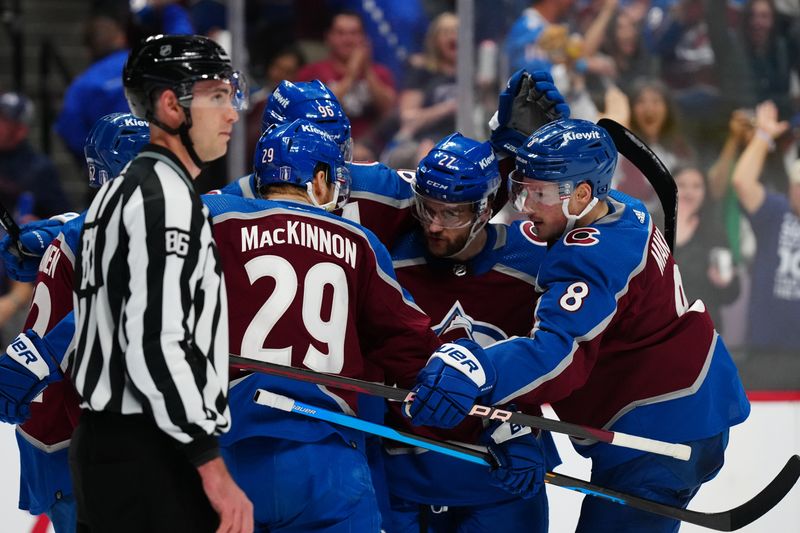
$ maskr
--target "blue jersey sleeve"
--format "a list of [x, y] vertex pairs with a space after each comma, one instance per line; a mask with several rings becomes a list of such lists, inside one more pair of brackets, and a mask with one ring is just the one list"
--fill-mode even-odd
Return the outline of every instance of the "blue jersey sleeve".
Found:
[[258, 198], [259, 196], [256, 191], [254, 175], [253, 174], [249, 174], [233, 181], [221, 189], [216, 191], [212, 191], [212, 193], [219, 193], [248, 198]]
[[[630, 275], [641, 264], [646, 242], [628, 242], [624, 233], [589, 227], [571, 231], [547, 252], [544, 258], [537, 282], [538, 288], [542, 293], [537, 305], [533, 330], [528, 338], [517, 337], [488, 348], [497, 368], [513, 368], [514, 372], [501, 372], [496, 386], [489, 396], [492, 403], [504, 403], [524, 394], [532, 394], [528, 399], [544, 403], [563, 399], [586, 382], [597, 358], [598, 341], [616, 312], [618, 296], [627, 285]], [[640, 241], [648, 234], [639, 232], [633, 234], [633, 239]]]
[[399, 202], [413, 198], [413, 192], [411, 188], [411, 180], [414, 176], [414, 170], [395, 170], [379, 162], [363, 163], [356, 162], [349, 165], [351, 176], [351, 198], [377, 198], [387, 202], [394, 200]]

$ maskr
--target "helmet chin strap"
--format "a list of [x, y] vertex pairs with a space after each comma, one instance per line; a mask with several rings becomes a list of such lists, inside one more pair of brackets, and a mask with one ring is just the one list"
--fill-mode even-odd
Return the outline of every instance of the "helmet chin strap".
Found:
[[[475, 221], [472, 225], [469, 235], [461, 249], [454, 253], [444, 257], [448, 259], [451, 259], [465, 251], [473, 241], [488, 222], [491, 217], [491, 213], [487, 216], [483, 217], [483, 213], [479, 216], [479, 220]], [[484, 220], [480, 220], [481, 217]]]
[[323, 204], [319, 203], [313, 191], [313, 183], [309, 181], [306, 185], [307, 194], [313, 205], [329, 212], [334, 210], [336, 207], [341, 186], [338, 181], [334, 183], [334, 190], [332, 200]]
[[176, 128], [169, 127], [151, 113], [147, 120], [172, 135], [178, 135], [183, 145], [186, 149], [188, 154], [195, 165], [202, 170], [208, 166], [209, 162], [201, 160], [194, 148], [193, 143], [188, 132], [192, 126], [191, 112], [188, 108], [181, 106], [187, 119]]
[[567, 219], [567, 224], [562, 236], [572, 230], [579, 219], [583, 217], [591, 211], [599, 201], [597, 197], [593, 197], [586, 207], [579, 214], [575, 215], [570, 214], [568, 206], [569, 202], [569, 198], [562, 201], [562, 211]]

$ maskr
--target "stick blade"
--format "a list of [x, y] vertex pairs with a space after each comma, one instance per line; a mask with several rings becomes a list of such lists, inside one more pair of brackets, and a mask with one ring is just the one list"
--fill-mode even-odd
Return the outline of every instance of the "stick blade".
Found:
[[723, 531], [735, 531], [755, 521], [776, 506], [793, 488], [800, 477], [800, 456], [794, 455], [787, 462], [781, 471], [763, 490], [750, 500], [726, 513], [719, 514], [730, 514], [729, 528]]

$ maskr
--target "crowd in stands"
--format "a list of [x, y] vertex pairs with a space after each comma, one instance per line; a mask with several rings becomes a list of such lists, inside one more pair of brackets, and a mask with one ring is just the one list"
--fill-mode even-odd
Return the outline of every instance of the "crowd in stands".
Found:
[[[476, 48], [488, 54], [477, 61], [493, 105], [507, 75], [518, 68], [550, 71], [571, 106], [573, 118], [612, 118], [631, 129], [653, 149], [671, 171], [680, 189], [676, 253], [689, 299], [702, 298], [745, 371], [746, 386], [800, 389], [800, 194], [798, 146], [800, 127], [800, 5], [797, 1], [751, 0], [480, 0], [474, 3]], [[283, 78], [298, 81], [320, 79], [334, 91], [352, 121], [355, 159], [379, 159], [397, 168], [412, 168], [434, 143], [455, 129], [458, 87], [456, 80], [459, 23], [454, 0], [293, 0], [250, 0], [246, 2], [246, 36], [252, 107], [247, 117], [249, 151], [260, 134], [261, 116], [268, 95]], [[98, 117], [113, 111], [127, 111], [119, 77], [131, 40], [153, 33], [203, 33], [230, 46], [225, 3], [219, 0], [143, 0], [132, 4], [126, 0], [95, 0], [91, 18], [87, 22], [87, 46], [94, 62], [67, 90], [55, 130], [77, 158], [86, 132]], [[645, 201], [660, 224], [665, 220], [657, 198], [647, 181], [628, 160], [621, 160], [614, 186]], [[207, 190], [218, 185], [225, 167], [217, 165], [208, 172]], [[0, 148], [0, 175], [10, 154], [4, 143]], [[31, 187], [38, 207], [46, 202], [39, 189]]]

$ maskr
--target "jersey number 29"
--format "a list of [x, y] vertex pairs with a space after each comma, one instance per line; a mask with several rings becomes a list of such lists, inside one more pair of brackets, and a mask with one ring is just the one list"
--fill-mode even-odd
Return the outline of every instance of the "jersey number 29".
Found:
[[[340, 373], [344, 363], [344, 348], [349, 306], [349, 295], [346, 275], [341, 266], [327, 261], [316, 264], [308, 270], [303, 281], [302, 314], [302, 325], [311, 337], [328, 346], [327, 355], [309, 343], [303, 362], [307, 368], [320, 372]], [[271, 277], [275, 282], [275, 289], [257, 312], [245, 331], [242, 341], [242, 356], [286, 366], [291, 366], [292, 346], [280, 348], [263, 348], [264, 344], [271, 330], [296, 299], [298, 287], [298, 277], [292, 264], [282, 256], [264, 255], [252, 259], [244, 265], [251, 285], [263, 277]], [[329, 320], [322, 319], [323, 296], [327, 285], [332, 289], [332, 306]]]

